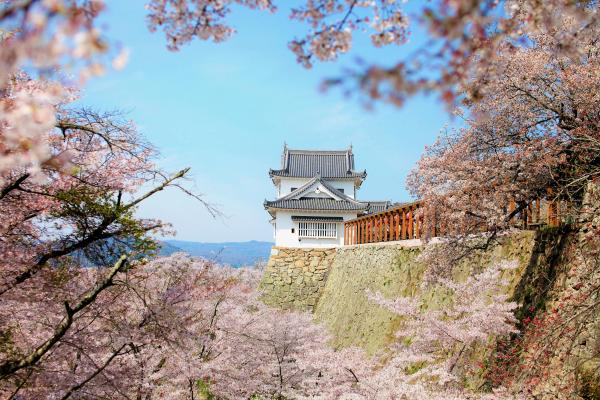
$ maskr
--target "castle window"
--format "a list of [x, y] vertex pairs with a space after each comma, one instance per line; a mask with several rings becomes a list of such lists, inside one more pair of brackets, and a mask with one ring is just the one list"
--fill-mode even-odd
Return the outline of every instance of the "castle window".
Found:
[[330, 238], [334, 239], [337, 238], [337, 222], [299, 222], [298, 229], [299, 237], [304, 238]]

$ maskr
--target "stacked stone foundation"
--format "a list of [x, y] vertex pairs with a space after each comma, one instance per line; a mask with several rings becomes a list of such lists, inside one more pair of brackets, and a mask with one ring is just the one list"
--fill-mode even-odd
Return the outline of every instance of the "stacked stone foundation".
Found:
[[313, 311], [325, 286], [326, 280], [335, 256], [335, 249], [303, 249], [274, 247], [259, 288], [262, 290], [262, 301], [269, 305], [284, 309], [303, 310]]

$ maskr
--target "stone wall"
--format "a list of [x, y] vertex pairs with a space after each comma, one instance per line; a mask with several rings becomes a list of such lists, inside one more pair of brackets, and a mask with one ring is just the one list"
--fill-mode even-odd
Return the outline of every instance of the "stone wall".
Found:
[[267, 304], [284, 309], [305, 310], [313, 310], [324, 288], [329, 271], [335, 255], [335, 249], [302, 249], [274, 247], [259, 288], [263, 291], [262, 300]]
[[[326, 324], [333, 336], [333, 345], [337, 347], [360, 346], [373, 355], [391, 342], [400, 323], [399, 317], [368, 300], [365, 294], [367, 289], [376, 292], [381, 292], [385, 297], [416, 296], [423, 298], [428, 305], [435, 306], [444, 300], [444, 294], [433, 291], [421, 292], [421, 282], [425, 266], [418, 259], [424, 248], [413, 241], [339, 247], [335, 249], [298, 249], [274, 247], [261, 282], [262, 298], [266, 304], [285, 309], [314, 311], [316, 321]], [[499, 260], [518, 260], [520, 268], [510, 272], [511, 292], [515, 288], [531, 260], [535, 242], [535, 233], [528, 231], [506, 236], [500, 243], [484, 252], [479, 252], [464, 261], [456, 268], [458, 280]]]
[[[422, 280], [426, 267], [419, 256], [427, 248], [419, 243], [406, 241], [401, 242], [348, 246], [326, 250], [288, 249], [276, 249], [270, 260], [262, 281], [265, 303], [288, 309], [311, 310], [317, 322], [324, 324], [332, 335], [332, 345], [336, 347], [359, 346], [371, 354], [383, 351], [395, 340], [395, 333], [402, 324], [401, 318], [372, 302], [366, 296], [366, 291], [380, 292], [387, 298], [409, 296], [421, 299], [426, 307], [437, 307], [449, 300], [447, 292], [434, 288], [423, 289]], [[522, 306], [515, 314], [522, 321], [528, 312], [550, 313], [561, 299], [568, 298], [583, 284], [582, 277], [572, 272], [582, 256], [574, 250], [578, 244], [577, 236], [557, 228], [538, 231], [521, 231], [500, 237], [499, 242], [483, 251], [475, 251], [455, 266], [453, 278], [460, 281], [499, 261], [516, 260], [519, 268], [504, 271], [501, 278], [509, 282], [507, 293]], [[594, 394], [583, 398], [598, 398], [600, 369], [600, 316], [596, 310], [575, 341], [571, 340], [566, 344], [578, 343], [577, 351], [564, 360], [567, 350], [559, 352], [556, 363], [583, 382], [581, 392]], [[485, 378], [477, 374], [467, 373], [469, 364], [488, 359], [491, 348], [484, 346], [468, 350], [456, 371], [463, 374], [464, 384], [473, 389], [480, 388]], [[560, 388], [562, 375], [557, 375], [557, 383], [550, 380], [543, 390], [553, 387]], [[597, 275], [600, 268], [592, 264], [591, 268]], [[427, 246], [446, 246], [440, 243]]]
[[[401, 318], [369, 300], [366, 295], [366, 291], [379, 292], [389, 299], [408, 296], [421, 298], [427, 307], [436, 307], [448, 300], [446, 291], [431, 289], [424, 291], [422, 287], [422, 277], [426, 267], [419, 257], [425, 247], [400, 242], [396, 244], [372, 244], [338, 248], [327, 281], [314, 312], [316, 320], [326, 325], [333, 335], [333, 343], [334, 347], [359, 346], [372, 355], [383, 349], [394, 340], [394, 335], [401, 323]], [[455, 268], [455, 279], [460, 280], [501, 260], [516, 260], [520, 264], [518, 269], [504, 271], [503, 279], [512, 282], [507, 290], [514, 291], [530, 262], [535, 243], [535, 232], [528, 231], [504, 237], [501, 242], [484, 252], [480, 251], [465, 259]]]
[[[416, 296], [423, 298], [427, 304], [434, 307], [444, 301], [444, 294], [433, 291], [421, 292], [421, 282], [425, 267], [418, 257], [424, 249], [418, 241], [397, 242], [339, 247], [335, 249], [299, 249], [275, 247], [267, 265], [260, 287], [263, 292], [262, 299], [267, 304], [284, 309], [305, 310], [313, 311], [317, 321], [327, 325], [333, 336], [333, 344], [337, 347], [358, 346], [373, 354], [387, 346], [393, 339], [401, 318], [366, 299], [366, 290], [381, 292], [385, 297]], [[495, 262], [502, 260], [518, 260], [521, 267], [510, 272], [511, 290], [515, 288], [531, 260], [535, 242], [535, 232], [520, 232], [503, 238], [501, 243], [483, 252], [479, 252], [464, 261], [456, 269], [460, 279]]]

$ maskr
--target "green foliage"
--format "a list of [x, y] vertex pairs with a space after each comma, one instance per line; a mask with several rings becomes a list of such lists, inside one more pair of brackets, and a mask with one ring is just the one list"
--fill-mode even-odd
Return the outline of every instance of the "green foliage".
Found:
[[217, 400], [217, 398], [210, 392], [209, 387], [209, 383], [199, 378], [196, 382], [197, 392], [200, 400]]
[[584, 367], [578, 376], [580, 385], [579, 395], [585, 400], [600, 400], [600, 362], [593, 363], [589, 362]]
[[139, 258], [155, 256], [158, 252], [159, 248], [157, 241], [148, 236], [148, 222], [135, 217], [136, 207], [123, 207], [121, 193], [86, 187], [80, 187], [56, 193], [56, 199], [60, 201], [60, 207], [57, 207], [51, 215], [52, 221], [58, 221], [65, 226], [70, 228], [68, 234], [59, 240], [64, 244], [73, 243], [91, 238], [95, 239], [82, 248], [80, 252], [73, 254], [75, 258], [84, 255], [84, 261], [77, 260], [78, 263], [98, 265], [112, 265], [122, 254], [127, 253]]
[[15, 345], [14, 340], [14, 328], [10, 326], [0, 328], [0, 353], [7, 356], [14, 356], [17, 354]]
[[419, 371], [426, 366], [427, 363], [423, 361], [419, 362], [416, 362], [411, 364], [405, 368], [405, 373], [409, 375], [411, 375]]

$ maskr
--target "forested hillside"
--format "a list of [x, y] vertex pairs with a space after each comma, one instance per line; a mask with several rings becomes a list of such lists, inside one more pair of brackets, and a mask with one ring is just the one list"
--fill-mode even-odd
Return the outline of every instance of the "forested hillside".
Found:
[[215, 263], [224, 264], [236, 267], [245, 266], [252, 266], [259, 262], [266, 262], [270, 254], [273, 243], [256, 241], [240, 242], [205, 243], [175, 240], [168, 240], [161, 243], [160, 255], [168, 256], [176, 252], [184, 252], [192, 256], [202, 257]]

